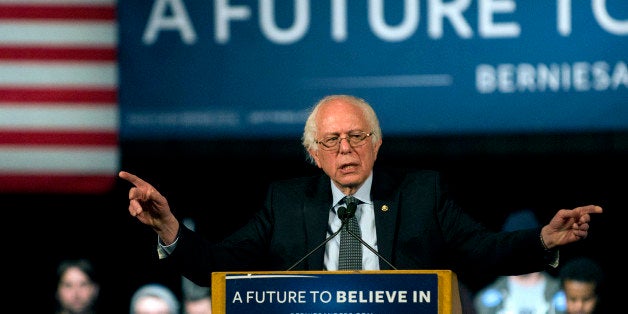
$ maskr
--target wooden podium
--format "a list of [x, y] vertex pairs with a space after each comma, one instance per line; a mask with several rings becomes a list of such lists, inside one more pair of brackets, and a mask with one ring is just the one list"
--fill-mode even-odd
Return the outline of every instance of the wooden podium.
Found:
[[422, 313], [455, 314], [462, 313], [457, 277], [455, 273], [449, 270], [389, 270], [385, 271], [296, 271], [256, 272], [216, 272], [212, 274], [212, 313], [217, 314], [264, 313], [280, 314], [317, 313]]

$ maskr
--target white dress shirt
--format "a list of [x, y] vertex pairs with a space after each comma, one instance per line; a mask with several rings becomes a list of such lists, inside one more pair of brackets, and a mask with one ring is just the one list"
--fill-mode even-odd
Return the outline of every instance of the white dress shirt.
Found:
[[[374, 213], [374, 206], [370, 197], [370, 193], [372, 182], [372, 172], [367, 179], [357, 192], [353, 196], [361, 201], [356, 211], [356, 216], [359, 223], [363, 240], [374, 249], [377, 250], [377, 240]], [[335, 232], [343, 225], [337, 214], [338, 203], [346, 196], [330, 181], [333, 198], [333, 205], [330, 211], [327, 232], [327, 238]], [[324, 264], [326, 270], [338, 270], [339, 247], [340, 243], [340, 237], [338, 234], [335, 238], [327, 242], [325, 251]], [[379, 270], [379, 257], [364, 245], [362, 247], [363, 258], [362, 263], [364, 270]]]

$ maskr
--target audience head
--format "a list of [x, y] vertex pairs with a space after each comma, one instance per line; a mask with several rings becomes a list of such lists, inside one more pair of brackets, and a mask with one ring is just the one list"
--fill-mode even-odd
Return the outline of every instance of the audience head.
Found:
[[501, 230], [508, 231], [512, 231], [539, 227], [540, 225], [537, 218], [535, 214], [532, 210], [526, 209], [520, 209], [509, 214], [504, 223]]
[[561, 281], [561, 285], [565, 295], [566, 311], [569, 314], [589, 314], [594, 313], [598, 306], [601, 288], [603, 283], [603, 272], [600, 266], [592, 259], [585, 257], [578, 257], [566, 262], [559, 272], [559, 277]]
[[182, 276], [182, 284], [183, 304], [184, 314], [212, 314], [211, 303], [211, 291], [210, 287], [206, 287], [200, 286], [196, 284], [190, 280]]
[[211, 297], [207, 295], [197, 299], [186, 299], [184, 303], [184, 314], [211, 314], [212, 310]]
[[78, 259], [74, 260], [66, 260], [61, 262], [57, 269], [57, 278], [56, 298], [58, 302], [58, 309], [57, 313], [64, 314], [81, 314], [96, 313], [95, 309], [100, 290], [100, 288], [94, 267], [90, 261], [86, 259]]
[[148, 284], [141, 287], [133, 294], [130, 304], [130, 314], [179, 314], [180, 306], [179, 301], [173, 292], [164, 285], [154, 283], [152, 284]]

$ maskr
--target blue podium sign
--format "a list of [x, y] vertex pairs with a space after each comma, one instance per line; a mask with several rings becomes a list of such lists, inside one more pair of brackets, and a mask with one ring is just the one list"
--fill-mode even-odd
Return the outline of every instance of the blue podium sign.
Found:
[[[213, 301], [217, 311], [231, 314], [238, 313], [271, 313], [275, 314], [320, 313], [369, 313], [373, 314], [392, 313], [448, 313], [442, 305], [449, 302], [447, 309], [451, 308], [451, 296], [446, 293], [453, 290], [449, 288], [445, 289], [439, 283], [438, 271], [424, 272], [302, 272], [220, 273], [218, 283], [214, 273], [212, 285], [218, 295], [213, 295]], [[457, 297], [457, 283], [455, 288]]]

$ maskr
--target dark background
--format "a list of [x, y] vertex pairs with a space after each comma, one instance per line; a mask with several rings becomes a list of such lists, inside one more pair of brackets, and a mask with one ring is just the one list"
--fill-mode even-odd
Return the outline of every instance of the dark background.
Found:
[[[593, 217], [589, 239], [562, 249], [561, 258], [566, 259], [576, 255], [591, 256], [602, 264], [611, 285], [622, 286], [623, 262], [620, 258], [624, 237], [623, 211], [626, 205], [625, 196], [627, 172], [628, 134], [614, 133], [588, 134], [562, 134], [444, 137], [389, 138], [385, 136], [376, 165], [439, 170], [445, 175], [461, 205], [491, 228], [499, 229], [509, 212], [524, 208], [534, 209], [542, 223], [547, 223], [557, 209], [596, 203], [604, 207], [604, 214]], [[17, 304], [28, 306], [29, 312], [50, 313], [54, 305], [55, 269], [61, 259], [77, 257], [91, 257], [99, 271], [102, 288], [101, 301], [105, 313], [126, 313], [131, 295], [139, 285], [149, 282], [159, 282], [167, 284], [180, 295], [180, 278], [169, 270], [158, 267], [155, 246], [157, 238], [154, 232], [129, 215], [127, 209], [129, 184], [120, 180], [111, 192], [101, 195], [76, 195], [0, 194], [0, 200], [3, 205], [5, 244], [4, 254], [6, 277], [18, 279], [10, 287], [26, 300], [12, 300]], [[299, 140], [228, 140], [193, 142], [171, 141], [121, 141], [121, 169], [133, 172], [151, 183], [167, 197], [178, 218], [190, 217], [196, 220], [198, 231], [213, 239], [218, 239], [242, 224], [262, 204], [267, 184], [272, 180], [316, 173], [318, 169], [307, 163]], [[494, 279], [485, 278], [476, 282], [466, 283], [473, 292]], [[620, 294], [609, 290], [606, 299], [608, 304], [621, 301], [613, 294]]]

